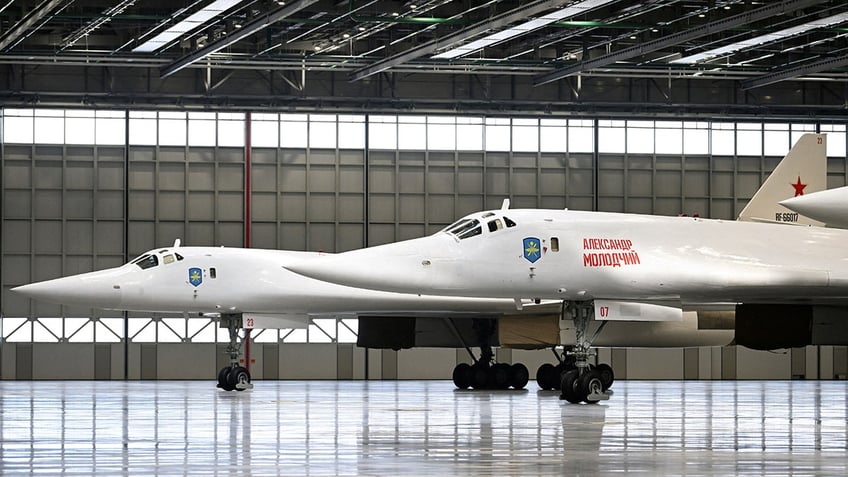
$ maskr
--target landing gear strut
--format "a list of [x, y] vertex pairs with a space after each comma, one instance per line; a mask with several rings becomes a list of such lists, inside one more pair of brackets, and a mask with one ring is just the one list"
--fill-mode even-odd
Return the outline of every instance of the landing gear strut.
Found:
[[[510, 364], [494, 362], [494, 354], [490, 342], [490, 337], [494, 335], [495, 329], [495, 321], [485, 319], [475, 319], [473, 325], [481, 352], [480, 359], [476, 359], [469, 347], [465, 346], [475, 364], [460, 363], [453, 370], [453, 383], [460, 389], [507, 389], [511, 387], [517, 390], [525, 387], [529, 380], [529, 372], [526, 366], [520, 363]], [[460, 333], [456, 333], [458, 338]]]
[[562, 374], [560, 386], [562, 393], [561, 398], [573, 404], [584, 402], [591, 404], [604, 400], [608, 400], [613, 393], [609, 388], [614, 383], [614, 376], [612, 368], [605, 363], [594, 367], [590, 366], [588, 359], [592, 355], [591, 344], [603, 328], [605, 321], [592, 338], [588, 337], [588, 326], [594, 315], [594, 303], [589, 301], [581, 302], [565, 302], [565, 310], [571, 313], [574, 322], [576, 335], [576, 345], [571, 353], [574, 358], [575, 368], [567, 371]]
[[217, 387], [227, 391], [242, 391], [253, 388], [249, 371], [240, 365], [239, 360], [241, 349], [241, 343], [239, 339], [239, 331], [241, 327], [242, 319], [241, 315], [235, 314], [223, 314], [220, 319], [221, 321], [221, 327], [228, 327], [230, 341], [227, 347], [227, 354], [229, 355], [230, 365], [221, 369], [218, 374], [217, 383]]

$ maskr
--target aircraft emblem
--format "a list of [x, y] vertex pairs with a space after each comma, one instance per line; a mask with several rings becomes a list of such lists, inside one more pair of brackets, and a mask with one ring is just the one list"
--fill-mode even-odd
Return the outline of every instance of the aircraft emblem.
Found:
[[790, 184], [795, 190], [795, 197], [801, 196], [804, 195], [804, 188], [808, 185], [801, 182], [800, 176], [798, 176], [797, 182], [793, 184], [794, 183], [790, 183]]
[[538, 238], [532, 237], [528, 237], [523, 239], [523, 257], [532, 263], [534, 263], [541, 258], [540, 241]]
[[199, 286], [202, 282], [202, 270], [199, 268], [191, 268], [188, 270], [189, 276], [189, 283], [195, 287]]

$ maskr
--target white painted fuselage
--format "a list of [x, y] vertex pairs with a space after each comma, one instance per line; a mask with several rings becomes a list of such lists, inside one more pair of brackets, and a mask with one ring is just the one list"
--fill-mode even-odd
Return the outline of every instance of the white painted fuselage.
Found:
[[[309, 261], [320, 257], [318, 253], [217, 247], [180, 247], [153, 250], [135, 260], [120, 267], [61, 278], [17, 287], [14, 291], [33, 298], [64, 304], [107, 309], [156, 312], [243, 313], [347, 313], [454, 312], [485, 313], [516, 312], [515, 303], [511, 300], [446, 297], [432, 297], [358, 289], [307, 278], [283, 268], [289, 263]], [[149, 266], [151, 259], [138, 260], [145, 256], [155, 258], [156, 265]]]
[[848, 296], [848, 231], [821, 228], [690, 218], [561, 210], [509, 209], [473, 214], [433, 236], [348, 252], [290, 265], [291, 269], [308, 276], [341, 284], [387, 291], [460, 296], [581, 300], [606, 299], [672, 303], [730, 303], [753, 302], [776, 303], [844, 301]]

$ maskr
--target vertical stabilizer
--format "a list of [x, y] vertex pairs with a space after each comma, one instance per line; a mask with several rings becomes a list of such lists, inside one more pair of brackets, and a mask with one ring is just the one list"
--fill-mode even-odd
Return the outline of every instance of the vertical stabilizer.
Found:
[[826, 135], [809, 133], [803, 135], [781, 161], [740, 214], [738, 220], [820, 226], [824, 224], [808, 218], [779, 204], [783, 200], [815, 192], [826, 190]]

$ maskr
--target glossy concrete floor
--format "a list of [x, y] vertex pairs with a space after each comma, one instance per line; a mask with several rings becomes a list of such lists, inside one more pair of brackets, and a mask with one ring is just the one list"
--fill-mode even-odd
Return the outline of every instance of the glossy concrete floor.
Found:
[[38, 473], [46, 475], [204, 475], [594, 475], [626, 474], [660, 475], [848, 475], [848, 391], [845, 382], [616, 382], [612, 400], [598, 405], [567, 405], [556, 393], [533, 390], [488, 392], [456, 391], [448, 381], [357, 382], [255, 382], [253, 391], [229, 393], [217, 390], [212, 382], [25, 382], [0, 381], [0, 473], [4, 475]]

